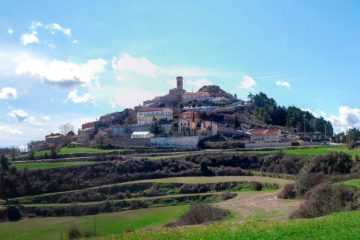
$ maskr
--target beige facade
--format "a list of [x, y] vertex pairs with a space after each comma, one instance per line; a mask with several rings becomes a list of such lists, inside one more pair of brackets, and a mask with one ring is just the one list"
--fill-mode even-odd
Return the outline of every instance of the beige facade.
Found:
[[170, 108], [144, 108], [140, 110], [139, 110], [137, 114], [137, 119], [138, 125], [143, 125], [150, 124], [152, 123], [154, 119], [159, 120], [161, 120], [172, 121], [173, 117], [173, 110]]

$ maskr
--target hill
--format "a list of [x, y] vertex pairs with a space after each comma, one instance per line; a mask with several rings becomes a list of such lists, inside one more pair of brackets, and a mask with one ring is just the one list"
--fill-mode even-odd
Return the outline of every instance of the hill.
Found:
[[207, 85], [202, 87], [197, 91], [200, 92], [208, 92], [210, 95], [210, 97], [220, 97], [230, 99], [235, 99], [235, 97], [231, 94], [221, 89], [220, 86], [212, 85]]

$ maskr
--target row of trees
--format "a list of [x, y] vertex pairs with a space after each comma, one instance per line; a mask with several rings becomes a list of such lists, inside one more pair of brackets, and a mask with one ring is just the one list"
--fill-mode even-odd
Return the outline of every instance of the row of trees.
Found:
[[278, 106], [276, 102], [273, 98], [269, 98], [266, 94], [261, 92], [261, 93], [253, 95], [254, 94], [249, 94], [248, 99], [249, 97], [250, 105], [249, 110], [258, 118], [265, 123], [275, 125], [293, 128], [298, 132], [304, 132], [305, 130], [308, 132], [320, 132], [329, 136], [333, 136], [333, 129], [332, 124], [328, 121], [326, 121], [323, 117], [317, 118], [311, 113], [307, 111], [305, 111], [293, 106], [287, 107], [282, 106]]

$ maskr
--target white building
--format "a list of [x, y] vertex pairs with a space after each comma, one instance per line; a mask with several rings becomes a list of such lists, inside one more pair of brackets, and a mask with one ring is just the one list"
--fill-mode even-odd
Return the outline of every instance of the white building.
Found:
[[172, 121], [173, 117], [173, 110], [170, 108], [143, 108], [138, 111], [137, 116], [138, 125], [143, 125], [150, 124], [152, 123], [154, 119], [159, 120], [161, 120]]
[[152, 133], [148, 131], [143, 131], [145, 132], [134, 132], [131, 134], [131, 138], [134, 139], [148, 139], [154, 137], [154, 133], [153, 135]]

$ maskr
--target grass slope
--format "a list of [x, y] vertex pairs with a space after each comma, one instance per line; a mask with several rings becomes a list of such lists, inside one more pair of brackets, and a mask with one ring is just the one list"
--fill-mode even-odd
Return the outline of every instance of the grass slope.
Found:
[[318, 239], [325, 240], [333, 239], [335, 240], [360, 239], [360, 211], [348, 212], [338, 213], [318, 219], [295, 220], [268, 222], [251, 222], [244, 224], [234, 224], [224, 223], [216, 225], [181, 228], [173, 230], [166, 229], [155, 232], [146, 232], [142, 231], [128, 234], [109, 237], [101, 237], [95, 239], [102, 240], [112, 240], [116, 239], [137, 240], [153, 239], [160, 240], [170, 239], [177, 240], [181, 239], [192, 240], [198, 239], [207, 240], [218, 240], [216, 239], [229, 240], [237, 239], [256, 240], [261, 239], [265, 240], [282, 239], [294, 240], [311, 239]]
[[[344, 152], [348, 154], [353, 156], [360, 155], [360, 150], [351, 150], [349, 149], [345, 146], [326, 146], [324, 147], [310, 147], [300, 148], [282, 149], [281, 152], [285, 154], [292, 155], [314, 156], [317, 155], [325, 155], [334, 152]], [[263, 153], [261, 154], [277, 153], [281, 151], [279, 150], [263, 150], [265, 151], [260, 150], [256, 150], [254, 151], [248, 151], [250, 152]]]
[[360, 179], [351, 179], [353, 180], [349, 180], [342, 182], [342, 183], [346, 185], [354, 186], [360, 190]]
[[[80, 217], [68, 217], [46, 218], [40, 218], [28, 219], [13, 223], [0, 223], [0, 240], [11, 240], [15, 239], [28, 240], [42, 239], [43, 240], [60, 240], [62, 235], [62, 240], [67, 239], [66, 233], [69, 228], [74, 225], [78, 227], [80, 230], [94, 232], [94, 216], [84, 216]], [[127, 211], [115, 213], [101, 214], [95, 216], [96, 229], [96, 233], [100, 235], [113, 234], [118, 234], [126, 231], [144, 228], [155, 228], [163, 225], [176, 219], [186, 210], [187, 206], [173, 206], [171, 207], [164, 207], [144, 209]]]
[[86, 165], [93, 164], [97, 162], [87, 161], [66, 161], [64, 162], [42, 162], [22, 163], [16, 163], [11, 165], [14, 166], [18, 169], [16, 170], [22, 170], [26, 167], [30, 170], [43, 169], [47, 169], [56, 168], [73, 166]]
[[[64, 147], [65, 148], [61, 148], [58, 154], [58, 155], [62, 156], [76, 154], [97, 154], [102, 153], [121, 152], [126, 151], [126, 149], [100, 149], [96, 148], [80, 147], [76, 147], [72, 148]], [[43, 157], [47, 154], [49, 157], [51, 153], [50, 150], [42, 150], [44, 151], [39, 151], [34, 153], [34, 156], [37, 157]], [[20, 156], [20, 159], [28, 158], [28, 154], [24, 154]]]

